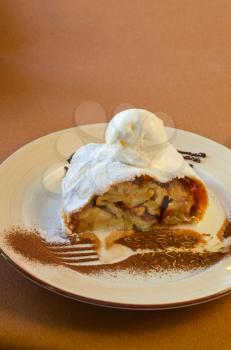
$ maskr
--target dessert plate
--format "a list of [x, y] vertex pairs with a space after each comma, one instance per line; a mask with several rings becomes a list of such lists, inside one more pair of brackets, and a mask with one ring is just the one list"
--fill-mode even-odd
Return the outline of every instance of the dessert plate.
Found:
[[[81, 301], [98, 305], [124, 309], [162, 309], [182, 307], [201, 303], [221, 297], [231, 292], [231, 256], [227, 257], [216, 264], [205, 270], [190, 272], [166, 274], [157, 273], [152, 276], [131, 275], [124, 272], [116, 277], [110, 274], [94, 275], [83, 274], [62, 266], [51, 265], [34, 261], [23, 256], [5, 243], [5, 237], [9, 228], [15, 226], [34, 227], [48, 235], [60, 230], [60, 183], [65, 172], [64, 167], [67, 159], [77, 148], [86, 143], [103, 141], [106, 124], [93, 124], [59, 131], [38, 139], [21, 148], [0, 165], [0, 247], [1, 255], [15, 268], [33, 281], [53, 292]], [[208, 185], [216, 194], [225, 207], [228, 216], [231, 209], [231, 150], [215, 142], [198, 135], [178, 129], [167, 128], [168, 135], [175, 147], [180, 150], [195, 152], [205, 152], [207, 156], [202, 163], [193, 165], [195, 169]]]

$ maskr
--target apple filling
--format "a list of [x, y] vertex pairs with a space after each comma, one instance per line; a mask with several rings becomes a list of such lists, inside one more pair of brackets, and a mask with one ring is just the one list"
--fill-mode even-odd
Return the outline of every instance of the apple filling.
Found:
[[131, 230], [148, 231], [155, 225], [177, 225], [183, 223], [189, 223], [196, 222], [201, 219], [207, 206], [207, 192], [204, 186], [199, 180], [188, 178], [174, 179], [166, 183], [160, 183], [148, 176], [141, 176], [132, 181], [121, 182], [111, 186], [109, 190], [103, 194], [94, 196], [89, 203], [80, 210], [69, 215], [64, 215], [64, 219], [66, 224], [72, 233], [77, 233], [102, 229], [115, 228], [119, 230]]

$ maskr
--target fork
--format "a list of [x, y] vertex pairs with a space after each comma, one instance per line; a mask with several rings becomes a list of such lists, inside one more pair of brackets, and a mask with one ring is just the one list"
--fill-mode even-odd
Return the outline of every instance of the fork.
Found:
[[100, 263], [99, 257], [94, 243], [86, 243], [82, 240], [77, 238], [74, 244], [70, 243], [66, 244], [47, 244], [47, 242], [44, 242], [49, 250], [51, 251], [55, 258], [56, 258], [63, 264], [71, 266], [80, 266], [99, 265]]

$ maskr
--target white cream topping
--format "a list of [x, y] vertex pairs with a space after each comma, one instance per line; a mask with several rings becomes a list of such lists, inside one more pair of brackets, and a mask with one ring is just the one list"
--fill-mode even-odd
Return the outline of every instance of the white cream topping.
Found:
[[90, 201], [93, 196], [102, 194], [108, 190], [110, 186], [116, 183], [131, 180], [142, 175], [148, 175], [163, 183], [167, 182], [176, 177], [180, 178], [185, 176], [198, 178], [195, 172], [173, 146], [168, 141], [167, 135], [162, 121], [155, 115], [147, 111], [140, 109], [131, 109], [119, 113], [112, 119], [107, 128], [105, 136], [106, 143], [100, 144], [88, 144], [83, 146], [77, 150], [73, 157], [68, 171], [62, 182], [62, 201], [63, 211], [69, 214], [79, 210]]

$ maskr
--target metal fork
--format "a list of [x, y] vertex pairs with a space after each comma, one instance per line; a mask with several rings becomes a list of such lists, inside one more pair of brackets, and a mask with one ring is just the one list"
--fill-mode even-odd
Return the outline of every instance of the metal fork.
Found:
[[80, 266], [99, 265], [100, 263], [98, 254], [94, 243], [87, 243], [80, 239], [75, 239], [75, 243], [61, 244], [48, 244], [45, 242], [47, 247], [62, 264], [73, 266]]

